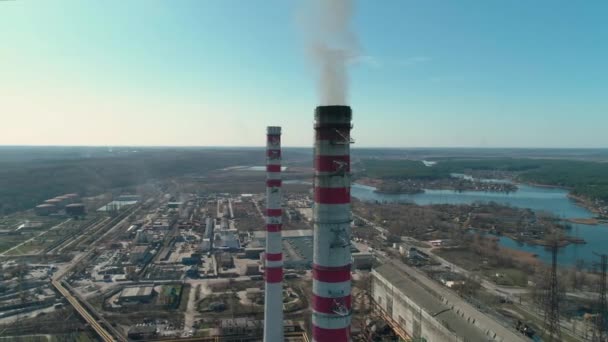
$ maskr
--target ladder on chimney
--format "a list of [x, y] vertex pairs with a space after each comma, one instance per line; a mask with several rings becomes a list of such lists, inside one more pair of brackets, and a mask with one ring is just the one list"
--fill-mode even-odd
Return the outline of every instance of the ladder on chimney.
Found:
[[331, 291], [329, 291], [329, 295], [333, 298], [332, 312], [342, 317], [349, 316], [352, 312], [347, 308], [346, 303], [343, 296], [343, 291], [339, 291], [342, 292], [338, 294]]
[[[354, 139], [349, 135], [345, 134], [338, 129], [336, 127], [334, 130], [336, 134], [341, 138], [339, 139], [333, 139], [332, 138], [331, 143], [337, 145], [344, 145], [351, 144], [355, 143]], [[350, 128], [352, 129], [352, 124]]]
[[[330, 248], [344, 248], [350, 246], [351, 244], [349, 240], [346, 236], [347, 236], [346, 230], [343, 228], [331, 228], [330, 230], [334, 235], [334, 237], [330, 245]], [[347, 223], [350, 224], [350, 222]]]

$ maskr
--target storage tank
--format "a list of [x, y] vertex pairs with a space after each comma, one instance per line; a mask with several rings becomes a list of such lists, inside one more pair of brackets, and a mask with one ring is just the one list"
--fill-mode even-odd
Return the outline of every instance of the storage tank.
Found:
[[51, 198], [53, 199], [49, 199], [43, 202], [46, 204], [49, 204], [57, 206], [58, 205], [61, 203], [61, 200], [56, 198]]
[[66, 214], [70, 215], [71, 216], [84, 216], [86, 212], [84, 204], [80, 203], [75, 203], [71, 204], [68, 204], [65, 208]]
[[38, 215], [42, 216], [46, 216], [56, 212], [57, 211], [57, 207], [55, 205], [46, 203], [42, 204], [35, 207], [35, 213]]
[[58, 200], [59, 200], [60, 205], [65, 206], [68, 204], [72, 203], [72, 199], [68, 197], [64, 196], [58, 196], [54, 198]]

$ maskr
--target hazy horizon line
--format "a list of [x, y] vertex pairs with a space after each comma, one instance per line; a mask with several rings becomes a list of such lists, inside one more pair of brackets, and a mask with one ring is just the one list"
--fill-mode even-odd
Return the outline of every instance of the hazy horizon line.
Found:
[[[255, 145], [251, 146], [239, 145], [85, 145], [25, 145], [21, 144], [9, 145], [0, 144], [0, 148], [34, 148], [38, 147], [43, 148], [65, 147], [74, 148], [158, 148], [220, 148], [224, 149], [233, 148], [265, 148], [267, 145]], [[547, 147], [529, 146], [525, 147], [507, 146], [490, 147], [488, 146], [404, 146], [363, 146], [357, 147], [353, 146], [353, 149], [488, 149], [519, 149], [523, 150], [530, 149], [561, 150], [608, 150], [608, 147]], [[313, 148], [313, 145], [305, 146], [299, 145], [283, 145], [282, 148]]]

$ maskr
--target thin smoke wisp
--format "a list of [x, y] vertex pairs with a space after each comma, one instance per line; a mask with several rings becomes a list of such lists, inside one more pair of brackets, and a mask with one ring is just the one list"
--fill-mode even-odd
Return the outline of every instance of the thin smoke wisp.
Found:
[[347, 105], [348, 93], [348, 63], [357, 58], [359, 49], [356, 36], [350, 27], [354, 13], [354, 0], [310, 0], [303, 22], [307, 37], [307, 49], [318, 72], [318, 88], [321, 105]]

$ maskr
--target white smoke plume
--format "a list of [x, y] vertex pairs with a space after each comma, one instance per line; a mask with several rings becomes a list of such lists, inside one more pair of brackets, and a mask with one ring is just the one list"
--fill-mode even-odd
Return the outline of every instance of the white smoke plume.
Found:
[[356, 36], [351, 28], [351, 21], [354, 14], [354, 0], [307, 0], [306, 3], [308, 7], [302, 20], [306, 35], [307, 49], [318, 72], [318, 88], [321, 105], [347, 105], [348, 91], [348, 64], [357, 57], [359, 48]]

